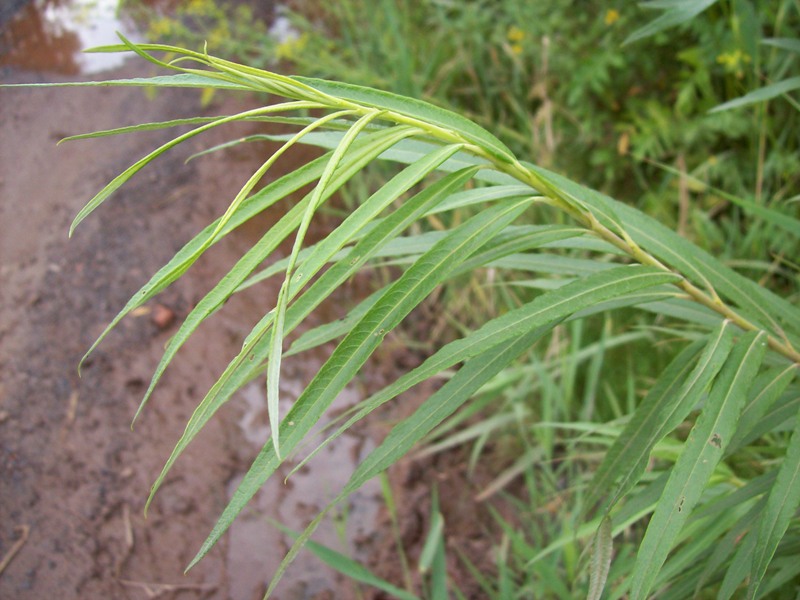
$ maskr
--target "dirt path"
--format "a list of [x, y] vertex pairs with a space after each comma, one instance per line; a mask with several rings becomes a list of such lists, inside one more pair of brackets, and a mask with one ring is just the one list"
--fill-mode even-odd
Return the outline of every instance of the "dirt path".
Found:
[[[253, 321], [274, 299], [275, 284], [253, 289], [250, 295], [234, 300], [186, 346], [168, 372], [133, 433], [129, 424], [166, 341], [177, 327], [164, 316], [183, 317], [251, 241], [244, 235], [222, 242], [191, 270], [192, 277], [166, 292], [136, 317], [128, 317], [87, 362], [81, 379], [75, 369], [82, 354], [138, 287], [200, 228], [220, 213], [254, 166], [252, 154], [236, 151], [182, 165], [196, 145], [176, 150], [138, 175], [67, 239], [68, 224], [85, 202], [133, 160], [167, 139], [161, 132], [54, 145], [64, 135], [140, 122], [226, 112], [226, 106], [200, 107], [197, 91], [162, 92], [150, 101], [133, 89], [8, 89], [0, 91], [0, 392], [0, 560], [15, 553], [0, 577], [0, 598], [260, 598], [271, 568], [285, 551], [285, 540], [263, 529], [265, 516], [302, 520], [295, 496], [274, 507], [270, 500], [287, 492], [267, 489], [243, 521], [222, 544], [185, 578], [180, 575], [224, 506], [234, 484], [257, 451], [265, 433], [258, 389], [222, 410], [183, 457], [157, 497], [145, 522], [142, 515], [146, 493], [198, 401], [237, 350]], [[288, 579], [279, 598], [348, 597], [335, 592], [338, 580], [316, 563], [300, 563]], [[371, 527], [375, 513], [374, 489], [365, 493], [353, 539]], [[306, 496], [305, 514], [324, 501], [322, 494], [307, 491], [301, 481], [294, 488]], [[363, 445], [353, 437], [331, 459], [336, 464]], [[7, 72], [2, 81], [34, 82], [39, 76]], [[315, 366], [307, 363], [287, 385], [296, 388]], [[138, 71], [130, 65], [114, 76], [136, 76]], [[248, 426], [253, 440], [245, 443]]]

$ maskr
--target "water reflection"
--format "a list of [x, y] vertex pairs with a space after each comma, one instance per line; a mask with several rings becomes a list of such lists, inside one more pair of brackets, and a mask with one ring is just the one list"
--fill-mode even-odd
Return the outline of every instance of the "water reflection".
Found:
[[21, 8], [4, 24], [0, 24], [0, 66], [11, 66], [27, 70], [57, 72], [70, 75], [95, 73], [120, 66], [126, 56], [118, 54], [83, 54], [82, 50], [95, 46], [118, 43], [117, 30], [134, 40], [139, 38], [132, 21], [125, 18], [121, 0], [33, 0]]

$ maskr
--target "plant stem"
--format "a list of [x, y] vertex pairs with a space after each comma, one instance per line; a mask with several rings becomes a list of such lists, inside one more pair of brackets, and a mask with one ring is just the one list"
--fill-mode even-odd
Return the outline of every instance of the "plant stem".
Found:
[[[618, 248], [637, 262], [643, 265], [656, 267], [679, 276], [681, 279], [674, 284], [683, 290], [689, 298], [721, 315], [735, 324], [744, 331], [759, 331], [763, 329], [745, 318], [722, 300], [711, 287], [710, 294], [697, 287], [682, 274], [675, 271], [644, 250], [627, 236], [621, 237], [606, 227], [590, 212], [581, 210], [572, 202], [555, 189], [519, 163], [513, 165], [510, 170], [507, 165], [494, 163], [499, 169], [534, 187], [550, 200], [552, 205], [567, 213], [598, 237]], [[785, 336], [781, 338], [766, 331], [768, 346], [800, 367], [800, 354]]]

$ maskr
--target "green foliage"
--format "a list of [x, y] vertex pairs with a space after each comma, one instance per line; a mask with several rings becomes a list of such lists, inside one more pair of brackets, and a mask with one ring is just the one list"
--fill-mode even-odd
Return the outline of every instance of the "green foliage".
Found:
[[[508, 452], [515, 462], [485, 493], [497, 493], [511, 477], [523, 474], [530, 504], [518, 498], [519, 525], [496, 518], [509, 550], [498, 563], [496, 584], [484, 579], [485, 589], [504, 597], [645, 597], [685, 598], [694, 593], [730, 597], [742, 587], [754, 598], [781, 591], [797, 572], [798, 524], [796, 520], [800, 391], [794, 379], [800, 359], [800, 312], [791, 301], [742, 274], [639, 209], [579, 185], [543, 167], [519, 160], [514, 147], [462, 115], [404, 96], [350, 84], [281, 75], [169, 45], [125, 42], [99, 51], [131, 51], [178, 74], [103, 82], [96, 85], [186, 86], [268, 92], [286, 101], [224, 117], [147, 124], [94, 134], [102, 136], [187, 124], [197, 125], [134, 164], [100, 191], [76, 217], [73, 229], [139, 170], [174, 146], [212, 128], [235, 122], [278, 122], [296, 127], [275, 155], [267, 157], [222, 215], [183, 247], [124, 307], [110, 327], [182, 276], [215, 243], [249, 219], [311, 183], [311, 191], [286, 212], [196, 306], [168, 346], [142, 405], [179, 349], [199, 325], [242, 288], [272, 275], [282, 276], [281, 292], [196, 410], [153, 487], [153, 494], [184, 449], [237, 388], [267, 373], [273, 438], [260, 452], [190, 567], [210, 550], [265, 481], [297, 450], [340, 391], [353, 380], [387, 335], [436, 290], [455, 285], [471, 273], [501, 273], [500, 302], [476, 327], [461, 322], [458, 336], [433, 348], [428, 359], [366, 400], [330, 440], [397, 395], [430, 378], [447, 374], [447, 381], [365, 458], [332, 506], [422, 442], [434, 451], [470, 440], [476, 462], [488, 438], [517, 430]], [[323, 300], [358, 271], [380, 267], [390, 260], [394, 277], [339, 321], [312, 330], [296, 340], [288, 352], [299, 352], [336, 339], [336, 348], [285, 416], [278, 413], [276, 391], [286, 339]], [[312, 218], [336, 191], [375, 161], [393, 162], [396, 174], [361, 201], [325, 239], [307, 247], [304, 235]], [[446, 597], [447, 585], [443, 519], [434, 500], [430, 532], [419, 564], [427, 576], [428, 597]], [[254, 191], [276, 159], [297, 142], [321, 146], [325, 155]], [[780, 244], [797, 249], [794, 227], [776, 225], [783, 213], [761, 202], [758, 213], [781, 234]], [[387, 589], [387, 585], [350, 562], [315, 547], [315, 551], [358, 580]], [[327, 508], [301, 533], [273, 580], [272, 587], [327, 513]], [[399, 3], [399, 19], [385, 23], [399, 40], [418, 14]], [[293, 233], [294, 245], [290, 256], [260, 271], [260, 265]], [[484, 18], [480, 11], [436, 3], [437, 11], [454, 11], [463, 22]], [[498, 20], [511, 58], [525, 39]], [[492, 404], [497, 418], [473, 424], [468, 419]], [[544, 495], [557, 501], [544, 519], [536, 502]], [[615, 326], [646, 321], [656, 325], [644, 331]], [[434, 217], [444, 225], [433, 233], [420, 225]], [[626, 370], [621, 378], [608, 373], [621, 357]], [[593, 481], [574, 455], [596, 468]], [[453, 416], [469, 427], [455, 430], [446, 420]], [[600, 22], [607, 28], [616, 22], [609, 10]], [[579, 551], [591, 545], [594, 554], [582, 561]], [[474, 284], [481, 294], [492, 295], [492, 286]], [[530, 225], [524, 217], [535, 213], [541, 224]], [[586, 335], [600, 323], [599, 339]], [[669, 353], [656, 348], [671, 339]], [[574, 439], [556, 432], [577, 431]]]
[[[741, 0], [659, 1], [613, 7], [598, 2], [462, 2], [384, 0], [378, 10], [364, 0], [323, 4], [300, 4], [292, 20], [305, 39], [304, 45], [286, 56], [300, 72], [332, 77], [426, 99], [464, 114], [497, 134], [515, 153], [631, 202], [725, 258], [749, 262], [752, 274], [764, 275], [775, 255], [792, 255], [794, 238], [774, 237], [771, 226], [754, 222], [743, 244], [735, 244], [746, 215], [714, 190], [784, 213], [798, 214], [786, 201], [796, 191], [800, 170], [797, 105], [788, 92], [797, 89], [798, 60], [795, 40], [800, 21], [796, 3]], [[780, 276], [769, 283], [783, 286]]]
[[148, 38], [164, 42], [192, 47], [202, 47], [205, 43], [216, 49], [217, 54], [225, 58], [245, 60], [251, 65], [266, 66], [273, 63], [275, 55], [274, 44], [265, 23], [257, 17], [252, 6], [246, 3], [226, 3], [213, 0], [189, 0], [172, 3], [160, 3], [154, 6], [142, 0], [123, 0], [125, 12], [143, 24]]

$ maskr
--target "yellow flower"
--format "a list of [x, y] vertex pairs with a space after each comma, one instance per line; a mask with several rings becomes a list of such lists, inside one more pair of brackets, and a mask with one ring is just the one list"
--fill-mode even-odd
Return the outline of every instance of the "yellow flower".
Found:
[[523, 50], [523, 49], [522, 45], [518, 44], [511, 44], [510, 48], [513, 54], [518, 55], [522, 54]]
[[615, 9], [610, 9], [606, 11], [604, 19], [604, 23], [608, 26], [613, 25], [620, 17], [620, 13]]
[[196, 14], [201, 14], [213, 11], [216, 7], [213, 0], [191, 0], [185, 8], [189, 13]]
[[522, 42], [525, 37], [525, 32], [517, 26], [511, 26], [507, 32], [507, 40], [514, 43], [518, 46], [520, 42]]
[[751, 62], [750, 56], [746, 54], [739, 49], [735, 50], [736, 51], [723, 53], [717, 56], [717, 62], [726, 66], [731, 69], [736, 69], [742, 64], [746, 64]]
[[308, 42], [308, 33], [304, 33], [298, 37], [289, 37], [283, 42], [275, 47], [275, 56], [279, 59], [291, 60], [304, 49]]
[[725, 66], [727, 71], [734, 74], [739, 79], [743, 78], [744, 74], [743, 66], [751, 62], [751, 57], [739, 49], [735, 50], [735, 51], [723, 53], [717, 56], [717, 62]]
[[152, 22], [149, 28], [149, 34], [153, 39], [158, 40], [168, 36], [172, 31], [172, 22], [167, 18], [158, 18]]

